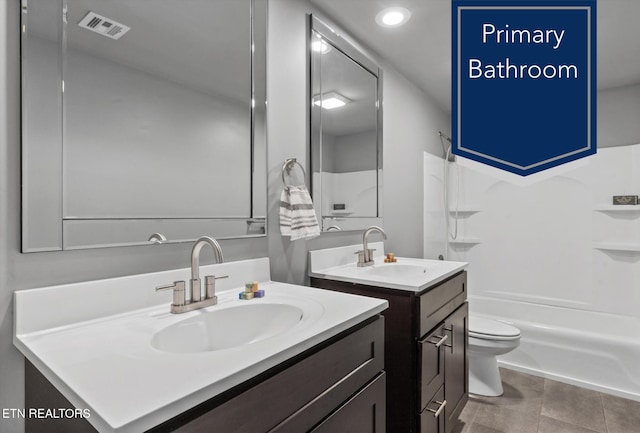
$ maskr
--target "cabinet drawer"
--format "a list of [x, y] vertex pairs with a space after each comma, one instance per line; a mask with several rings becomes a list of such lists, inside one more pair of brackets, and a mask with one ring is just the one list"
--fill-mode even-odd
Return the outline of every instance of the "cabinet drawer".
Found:
[[445, 348], [450, 347], [449, 340], [449, 336], [444, 332], [443, 325], [440, 325], [424, 338], [418, 342], [418, 362], [419, 394], [420, 398], [418, 400], [419, 406], [417, 411], [422, 412], [432, 399], [433, 395], [441, 388], [444, 383], [445, 375], [444, 367], [445, 363]]
[[465, 271], [449, 279], [425, 293], [419, 297], [419, 308], [418, 335], [421, 336], [428, 332], [440, 323], [450, 314], [454, 311], [466, 300], [467, 294], [467, 273]]
[[[383, 433], [386, 431], [385, 424], [386, 400], [385, 395], [386, 385], [385, 374], [381, 373], [378, 377], [346, 402], [319, 425], [309, 432], [314, 433]], [[287, 430], [293, 432], [298, 432], [302, 430]]]
[[445, 413], [444, 409], [446, 406], [446, 400], [444, 400], [444, 387], [441, 387], [436, 393], [419, 416], [419, 429], [420, 433], [445, 433]]
[[226, 433], [230, 432], [241, 433], [307, 431], [327, 416], [329, 410], [336, 407], [353, 395], [384, 368], [384, 319], [380, 317], [374, 321], [269, 378], [178, 429], [179, 433]]

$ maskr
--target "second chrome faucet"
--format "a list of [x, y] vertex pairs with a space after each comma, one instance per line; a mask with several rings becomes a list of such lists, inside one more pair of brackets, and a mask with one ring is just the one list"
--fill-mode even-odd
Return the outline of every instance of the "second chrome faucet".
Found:
[[191, 251], [191, 268], [190, 291], [190, 298], [186, 299], [185, 285], [185, 281], [176, 281], [171, 285], [157, 287], [155, 291], [169, 290], [173, 290], [173, 301], [171, 305], [171, 313], [182, 313], [217, 304], [217, 297], [215, 294], [215, 280], [223, 278], [227, 278], [227, 275], [221, 276], [217, 276], [211, 275], [205, 276], [205, 290], [202, 294], [202, 286], [199, 271], [200, 252], [205, 245], [210, 245], [214, 253], [215, 263], [224, 263], [224, 257], [220, 245], [214, 238], [204, 236], [197, 239]]
[[383, 229], [377, 226], [370, 226], [364, 231], [363, 236], [363, 250], [355, 252], [358, 256], [357, 266], [360, 267], [368, 266], [372, 266], [374, 263], [373, 251], [376, 249], [369, 249], [368, 244], [368, 238], [371, 233], [376, 231], [380, 233], [385, 241], [387, 238], [386, 234]]

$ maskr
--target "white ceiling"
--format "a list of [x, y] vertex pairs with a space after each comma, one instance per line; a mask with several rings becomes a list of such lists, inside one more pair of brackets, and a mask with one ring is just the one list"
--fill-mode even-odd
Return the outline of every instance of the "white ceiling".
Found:
[[[391, 63], [402, 74], [432, 97], [444, 109], [450, 112], [451, 60], [451, 0], [309, 0], [346, 31]], [[598, 64], [597, 77], [599, 90], [640, 83], [640, 0], [598, 0], [597, 5], [597, 60]], [[403, 6], [412, 12], [411, 20], [399, 28], [383, 28], [375, 24], [375, 16], [380, 10], [393, 6]]]

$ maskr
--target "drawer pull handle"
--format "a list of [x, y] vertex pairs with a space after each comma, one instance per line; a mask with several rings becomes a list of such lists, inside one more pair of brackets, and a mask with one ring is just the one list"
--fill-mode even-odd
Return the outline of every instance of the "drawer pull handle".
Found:
[[440, 405], [438, 409], [436, 410], [428, 408], [426, 409], [429, 411], [433, 413], [435, 418], [439, 417], [439, 416], [444, 409], [446, 405], [446, 400], [445, 400], [441, 402], [440, 401], [436, 401], [434, 402]]
[[427, 341], [431, 344], [433, 344], [437, 347], [439, 347], [449, 338], [448, 335], [440, 336], [436, 335], [432, 336], [439, 339], [438, 341]]
[[452, 323], [450, 329], [445, 327], [443, 329], [446, 331], [451, 332], [451, 345], [447, 345], [447, 347], [450, 347], [451, 351], [451, 353], [454, 353], [454, 326]]

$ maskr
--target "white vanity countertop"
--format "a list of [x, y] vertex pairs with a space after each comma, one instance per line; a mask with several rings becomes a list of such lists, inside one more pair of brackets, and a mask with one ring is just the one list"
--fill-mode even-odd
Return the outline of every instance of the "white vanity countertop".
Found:
[[[182, 314], [169, 314], [170, 293], [148, 297], [156, 285], [189, 278], [189, 269], [15, 292], [16, 333], [13, 343], [78, 409], [90, 409], [89, 421], [99, 432], [140, 432], [153, 427], [231, 388], [386, 309], [388, 305], [386, 301], [300, 286], [269, 281], [269, 265], [268, 258], [201, 267], [201, 274], [230, 275], [228, 280], [219, 280], [218, 305]], [[297, 306], [305, 312], [300, 323], [282, 334], [249, 344], [216, 351], [193, 353], [173, 353], [157, 351], [151, 344], [152, 335], [170, 325], [210, 310], [258, 303], [284, 303]], [[244, 281], [257, 280], [266, 293], [264, 298], [247, 301], [238, 301], [238, 294], [244, 287]], [[116, 313], [123, 299], [139, 309]], [[155, 305], [139, 308], [149, 298]], [[83, 306], [86, 311], [74, 315], [73, 311]], [[78, 303], [72, 298], [81, 295]], [[86, 301], [93, 296], [95, 302]]]
[[319, 278], [394, 289], [413, 292], [418, 294], [432, 286], [464, 270], [467, 266], [467, 262], [460, 262], [397, 257], [397, 263], [384, 263], [385, 254], [383, 242], [368, 243], [370, 248], [374, 249], [374, 266], [357, 267], [355, 252], [362, 249], [362, 245], [356, 245], [312, 251], [309, 252], [309, 276]]

